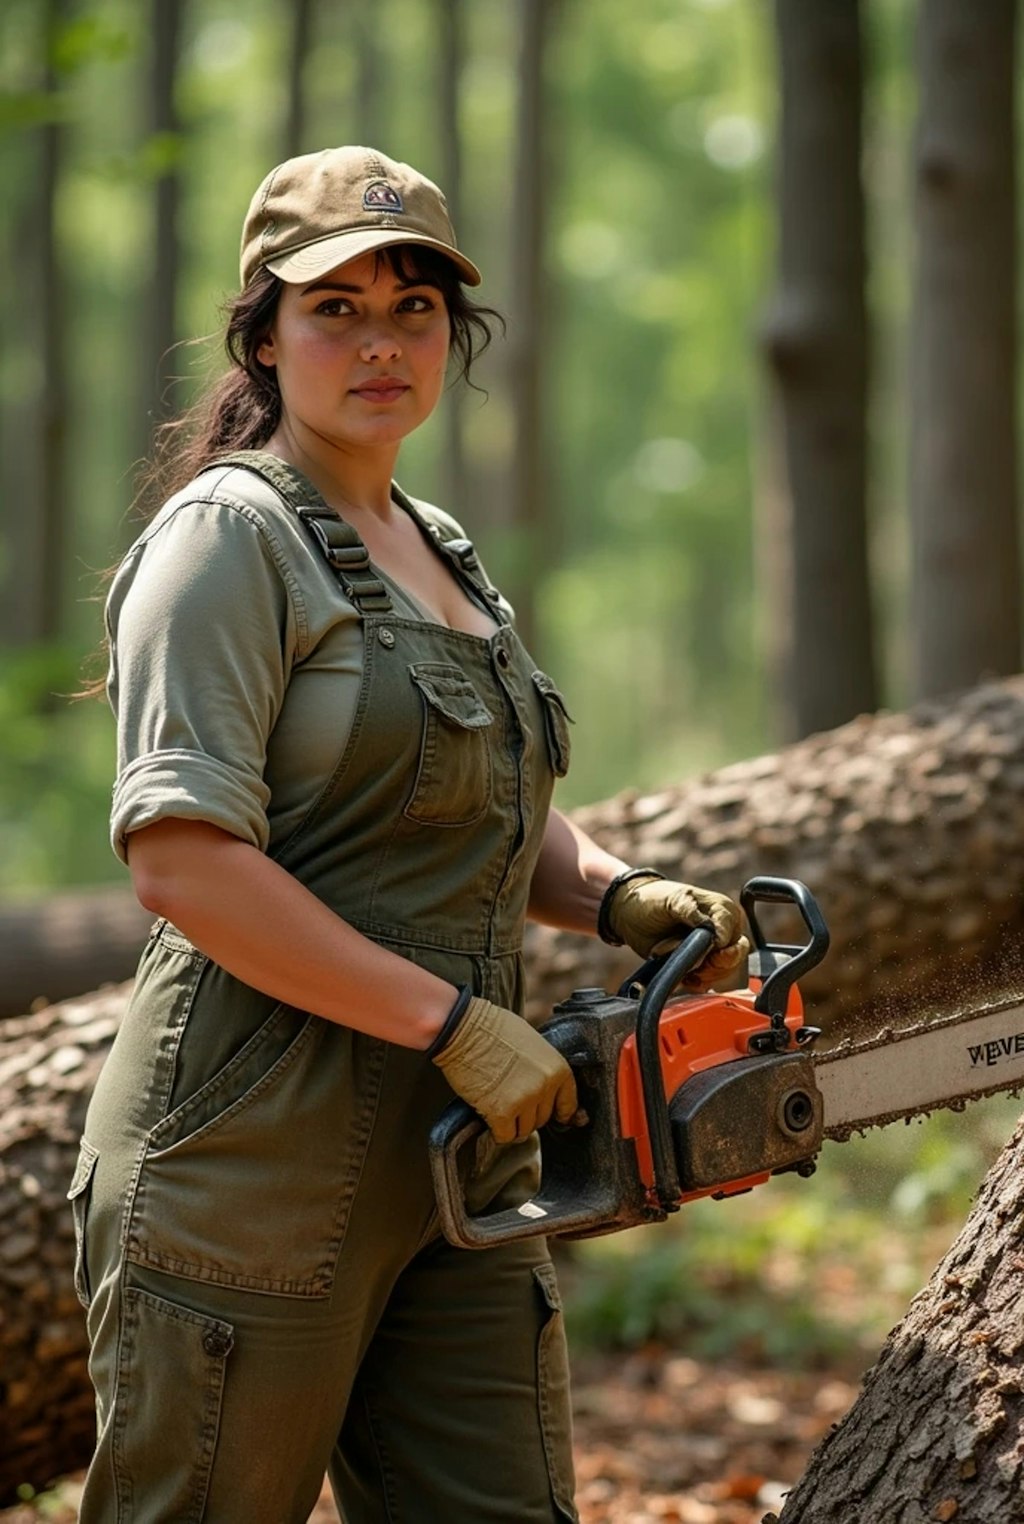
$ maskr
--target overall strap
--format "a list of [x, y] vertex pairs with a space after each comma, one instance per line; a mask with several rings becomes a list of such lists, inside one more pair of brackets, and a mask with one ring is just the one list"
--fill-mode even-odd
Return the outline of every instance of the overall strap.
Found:
[[392, 612], [392, 603], [386, 588], [373, 571], [367, 549], [353, 527], [337, 515], [313, 485], [302, 474], [271, 453], [253, 450], [234, 452], [218, 457], [210, 466], [237, 466], [250, 471], [268, 484], [308, 529], [321, 552], [338, 577], [347, 596], [360, 614]]
[[444, 526], [428, 521], [418, 510], [408, 495], [393, 482], [392, 491], [394, 497], [432, 539], [443, 556], [450, 564], [457, 577], [461, 575], [487, 603], [494, 618], [501, 624], [508, 622], [500, 606], [501, 594], [487, 579], [472, 541], [455, 534]]

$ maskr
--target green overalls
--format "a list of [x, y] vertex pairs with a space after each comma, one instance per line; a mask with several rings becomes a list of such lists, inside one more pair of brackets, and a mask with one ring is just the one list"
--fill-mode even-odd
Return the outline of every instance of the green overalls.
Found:
[[[72, 1195], [79, 1240], [78, 1291], [87, 1309], [100, 1433], [82, 1504], [81, 1524], [305, 1524], [328, 1468], [347, 1524], [526, 1524], [575, 1519], [566, 1356], [556, 1277], [542, 1240], [475, 1253], [452, 1249], [438, 1235], [425, 1145], [429, 1126], [453, 1096], [441, 1072], [422, 1055], [278, 1002], [234, 978], [161, 919], [142, 953], [133, 995], [89, 1109]], [[522, 925], [554, 780], [569, 760], [565, 714], [554, 684], [535, 669], [466, 542], [430, 538], [470, 596], [494, 614], [498, 628], [489, 639], [398, 616], [359, 539], [299, 474], [270, 456], [253, 453], [232, 458], [264, 476], [303, 519], [361, 617], [365, 659], [355, 721], [332, 778], [274, 858], [343, 918], [388, 949], [513, 1010], [523, 1006]], [[498, 1149], [485, 1134], [470, 1187], [472, 1202], [525, 1200], [537, 1185], [534, 1142]]]

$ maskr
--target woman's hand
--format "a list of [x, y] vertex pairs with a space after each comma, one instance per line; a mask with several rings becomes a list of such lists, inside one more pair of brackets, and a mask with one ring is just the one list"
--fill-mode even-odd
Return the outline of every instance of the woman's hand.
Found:
[[743, 919], [741, 908], [728, 896], [695, 886], [664, 879], [652, 871], [649, 875], [635, 874], [617, 886], [602, 910], [602, 920], [618, 943], [626, 943], [643, 958], [664, 954], [676, 948], [689, 930], [703, 926], [714, 930], [715, 946], [698, 968], [682, 982], [685, 988], [701, 992], [738, 967], [749, 955], [749, 942], [742, 933]]
[[516, 1014], [478, 997], [469, 998], [455, 1026], [442, 1034], [443, 1044], [438, 1051], [428, 1051], [434, 1062], [441, 1068], [453, 1089], [481, 1115], [499, 1144], [524, 1139], [554, 1116], [559, 1123], [570, 1123], [577, 1110], [576, 1086], [572, 1071], [560, 1053]]

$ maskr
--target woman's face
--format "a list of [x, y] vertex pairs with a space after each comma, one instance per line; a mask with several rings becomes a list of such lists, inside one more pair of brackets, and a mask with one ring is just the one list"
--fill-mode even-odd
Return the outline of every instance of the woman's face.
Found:
[[370, 253], [341, 265], [308, 285], [284, 284], [270, 332], [256, 352], [262, 364], [276, 368], [285, 422], [297, 432], [307, 431], [340, 448], [374, 448], [398, 443], [430, 415], [443, 390], [450, 342], [449, 315], [439, 288], [419, 281], [404, 282], [387, 260]]

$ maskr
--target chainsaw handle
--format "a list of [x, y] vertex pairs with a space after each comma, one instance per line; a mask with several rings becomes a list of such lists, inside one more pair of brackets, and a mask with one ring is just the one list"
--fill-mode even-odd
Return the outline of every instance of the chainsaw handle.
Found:
[[[750, 878], [741, 890], [740, 903], [747, 918], [756, 954], [787, 954], [786, 961], [780, 963], [766, 976], [754, 1003], [755, 1010], [770, 1017], [774, 1024], [783, 1021], [792, 987], [806, 973], [821, 962], [829, 949], [830, 935], [821, 910], [809, 888], [799, 880], [766, 875]], [[753, 907], [760, 902], [789, 903], [797, 907], [810, 934], [810, 942], [799, 948], [767, 942]]]
[[[593, 1203], [582, 1199], [579, 1204], [540, 1205], [537, 1201], [476, 1216], [468, 1213], [458, 1159], [487, 1129], [484, 1120], [466, 1101], [459, 1099], [450, 1103], [430, 1130], [428, 1152], [441, 1229], [449, 1243], [463, 1248], [485, 1248], [497, 1243], [536, 1236], [540, 1233], [569, 1232], [587, 1227], [593, 1219]], [[593, 1055], [582, 1049], [578, 1024], [570, 1021], [553, 1021], [541, 1032], [575, 1070], [593, 1061]], [[548, 1127], [570, 1140], [575, 1130], [573, 1123], [564, 1128], [549, 1122]]]
[[[649, 961], [633, 980], [649, 975], [636, 1020], [636, 1043], [646, 1120], [651, 1148], [655, 1187], [661, 1207], [666, 1211], [678, 1210], [681, 1189], [672, 1142], [670, 1121], [662, 1077], [659, 1044], [660, 1019], [666, 1001], [678, 984], [699, 965], [715, 945], [715, 931], [709, 927], [701, 926], [691, 931], [678, 947], [663, 958]], [[649, 974], [655, 961], [661, 965]]]

